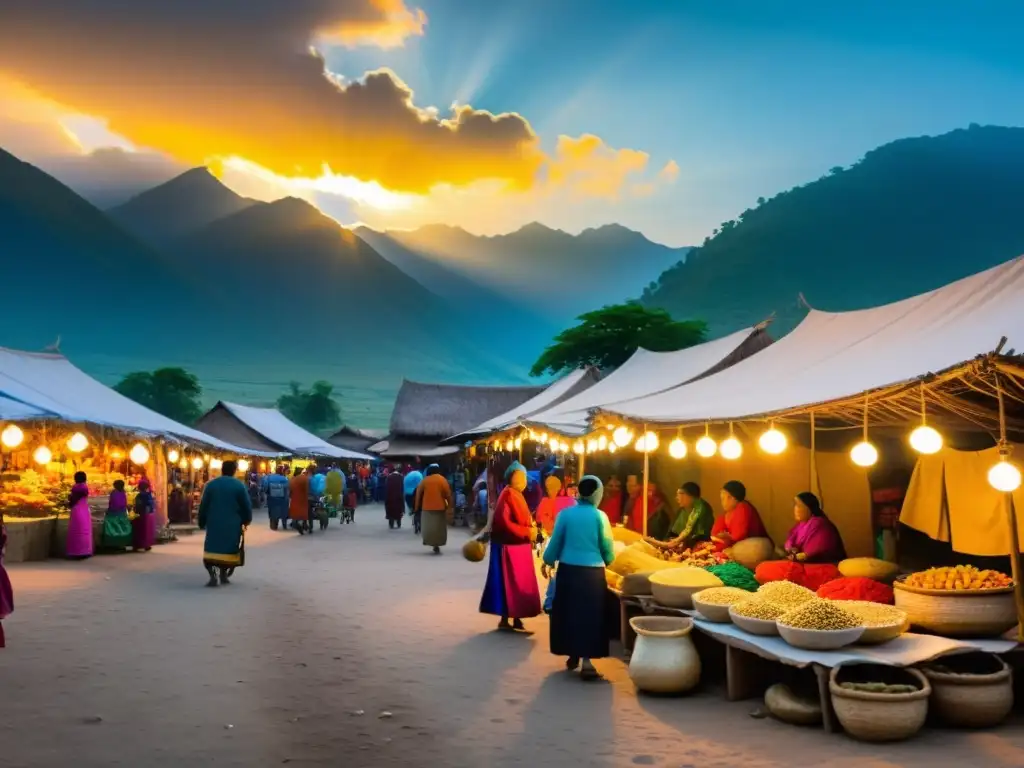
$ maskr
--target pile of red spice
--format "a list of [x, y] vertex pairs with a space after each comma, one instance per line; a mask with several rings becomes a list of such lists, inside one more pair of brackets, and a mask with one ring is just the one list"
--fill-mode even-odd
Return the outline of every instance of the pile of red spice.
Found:
[[844, 600], [867, 601], [891, 605], [894, 601], [893, 589], [886, 584], [864, 577], [842, 577], [830, 581], [822, 585], [816, 592], [819, 597], [834, 600]]

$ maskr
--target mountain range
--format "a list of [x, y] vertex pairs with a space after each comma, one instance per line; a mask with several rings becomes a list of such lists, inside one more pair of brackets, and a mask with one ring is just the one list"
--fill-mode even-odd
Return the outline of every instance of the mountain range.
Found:
[[793, 327], [806, 312], [806, 304], [820, 310], [845, 311], [886, 303], [939, 287], [1024, 253], [1024, 128], [973, 126], [938, 136], [901, 139], [875, 149], [850, 168], [835, 167], [824, 177], [767, 199], [722, 225], [682, 263], [666, 271], [642, 297], [645, 304], [670, 310], [675, 316], [706, 319], [713, 334], [726, 333], [775, 315], [773, 332], [777, 335]]
[[[325, 379], [337, 386], [347, 419], [368, 427], [385, 423], [393, 396], [403, 378], [484, 384], [526, 382], [525, 371], [561, 324], [571, 322], [571, 311], [544, 314], [534, 311], [537, 302], [477, 281], [477, 273], [467, 273], [409, 249], [404, 263], [390, 236], [347, 230], [303, 200], [287, 198], [268, 204], [240, 197], [202, 168], [193, 169], [103, 212], [42, 171], [0, 150], [0, 264], [11, 277], [0, 310], [4, 345], [37, 350], [60, 336], [63, 350], [90, 372], [111, 384], [127, 371], [182, 364], [200, 377], [208, 399], [228, 398], [259, 403], [271, 403], [290, 381]], [[496, 327], [529, 330], [522, 342], [506, 347], [485, 329]], [[532, 262], [538, 286], [555, 261], [577, 257], [570, 249], [563, 255], [548, 253], [548, 265]], [[509, 269], [505, 251], [476, 251], [479, 261], [500, 260]], [[622, 288], [604, 294], [610, 302], [631, 296]], [[602, 250], [587, 234], [588, 253]], [[619, 242], [610, 238], [605, 248], [618, 248]], [[562, 239], [573, 236], [544, 230]], [[602, 264], [615, 263], [604, 253]], [[651, 265], [649, 277], [662, 267]]]

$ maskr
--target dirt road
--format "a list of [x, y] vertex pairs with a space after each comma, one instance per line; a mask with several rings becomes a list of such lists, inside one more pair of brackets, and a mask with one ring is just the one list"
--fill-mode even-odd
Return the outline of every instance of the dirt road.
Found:
[[617, 658], [598, 663], [609, 682], [588, 684], [569, 677], [547, 651], [546, 618], [532, 620], [533, 637], [495, 634], [493, 619], [476, 613], [486, 565], [466, 563], [458, 554], [464, 534], [454, 532], [444, 556], [433, 557], [406, 528], [389, 532], [380, 508], [360, 508], [356, 524], [309, 537], [270, 532], [262, 517], [250, 532], [247, 563], [229, 587], [206, 590], [199, 535], [145, 554], [99, 557], [81, 564], [58, 562], [11, 566], [18, 610], [5, 624], [9, 647], [0, 652], [0, 766], [31, 768], [105, 766], [410, 766], [669, 766], [773, 768], [827, 764], [836, 768], [886, 768], [961, 764], [1024, 765], [1024, 731], [1019, 721], [992, 733], [966, 734], [929, 731], [914, 741], [887, 747], [862, 746], [845, 738], [748, 717], [755, 702], [728, 704], [717, 689], [683, 699], [638, 698]]

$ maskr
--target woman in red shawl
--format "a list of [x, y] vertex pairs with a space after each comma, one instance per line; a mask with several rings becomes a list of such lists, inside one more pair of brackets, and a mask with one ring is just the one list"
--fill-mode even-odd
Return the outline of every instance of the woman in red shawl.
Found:
[[512, 462], [505, 474], [507, 485], [500, 493], [495, 506], [491, 531], [491, 546], [487, 579], [479, 608], [480, 612], [500, 616], [499, 630], [525, 630], [522, 619], [538, 616], [542, 611], [540, 592], [534, 562], [532, 545], [537, 535], [529, 508], [523, 494], [527, 480], [526, 469], [518, 462]]
[[622, 519], [624, 503], [621, 479], [617, 475], [610, 476], [604, 486], [604, 494], [600, 506], [601, 511], [605, 512], [612, 526], [619, 525]]
[[[648, 482], [647, 493], [647, 535], [660, 539], [664, 538], [664, 523], [667, 519], [665, 499], [654, 482]], [[630, 475], [627, 481], [627, 489], [629, 496], [626, 502], [626, 527], [638, 533], [644, 533], [643, 485], [637, 481], [636, 476]], [[656, 521], [660, 521], [661, 525], [655, 525]]]
[[711, 536], [718, 549], [730, 548], [736, 543], [748, 538], [770, 538], [756, 509], [750, 502], [746, 501], [746, 488], [741, 482], [734, 480], [725, 483], [720, 494], [724, 514], [716, 520], [712, 528]]

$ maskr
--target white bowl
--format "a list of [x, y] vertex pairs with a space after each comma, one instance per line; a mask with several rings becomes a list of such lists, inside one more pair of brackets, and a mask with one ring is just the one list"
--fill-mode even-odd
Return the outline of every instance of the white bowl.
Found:
[[770, 636], [779, 636], [779, 630], [775, 621], [743, 616], [735, 614], [730, 608], [730, 617], [732, 621], [736, 626], [745, 631], [755, 635]]
[[711, 622], [720, 623], [728, 623], [731, 621], [729, 604], [722, 605], [718, 604], [705, 603], [700, 600], [700, 593], [695, 593], [692, 598], [693, 606], [701, 615], [701, 617]]
[[786, 642], [794, 647], [811, 650], [835, 650], [852, 644], [858, 641], [865, 630], [864, 626], [841, 630], [814, 630], [795, 628], [777, 622], [778, 632]]

